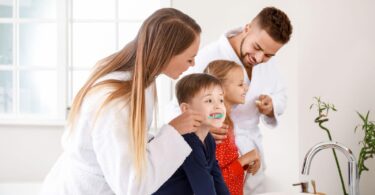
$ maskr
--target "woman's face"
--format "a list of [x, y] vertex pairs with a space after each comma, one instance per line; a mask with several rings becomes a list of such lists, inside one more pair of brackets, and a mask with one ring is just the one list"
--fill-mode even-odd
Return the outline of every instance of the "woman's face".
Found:
[[192, 66], [196, 65], [194, 59], [197, 53], [199, 47], [200, 41], [200, 36], [198, 35], [195, 40], [186, 50], [179, 54], [172, 57], [170, 61], [162, 73], [173, 79], [176, 79], [191, 66]]

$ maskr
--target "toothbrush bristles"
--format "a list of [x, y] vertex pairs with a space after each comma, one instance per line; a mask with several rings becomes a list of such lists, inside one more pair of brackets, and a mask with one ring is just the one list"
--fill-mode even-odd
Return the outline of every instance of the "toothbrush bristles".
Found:
[[223, 117], [223, 114], [219, 113], [218, 114], [214, 114], [209, 116], [208, 118], [213, 119], [219, 119]]

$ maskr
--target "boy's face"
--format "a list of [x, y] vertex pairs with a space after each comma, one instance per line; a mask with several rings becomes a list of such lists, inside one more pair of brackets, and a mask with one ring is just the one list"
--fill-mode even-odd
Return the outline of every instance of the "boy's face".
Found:
[[[221, 87], [219, 86], [212, 86], [202, 90], [194, 96], [189, 104], [189, 107], [193, 110], [199, 112], [203, 115], [205, 119], [203, 122], [204, 125], [212, 126], [216, 127], [220, 127], [222, 126], [225, 119], [226, 109], [225, 110], [223, 91]], [[223, 116], [221, 118], [209, 117], [210, 116], [217, 116], [217, 114], [219, 114]]]

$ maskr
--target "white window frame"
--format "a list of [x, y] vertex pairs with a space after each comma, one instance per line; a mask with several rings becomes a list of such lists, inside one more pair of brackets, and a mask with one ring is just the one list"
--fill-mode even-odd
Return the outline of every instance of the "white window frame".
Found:
[[[81, 19], [72, 19], [72, 5], [73, 0], [56, 0], [57, 12], [57, 19], [20, 19], [18, 16], [19, 4], [18, 6], [19, 0], [13, 0], [13, 19], [8, 19], [0, 18], [0, 22], [13, 24], [13, 66], [0, 65], [0, 70], [10, 70], [13, 74], [13, 104], [12, 113], [0, 113], [0, 125], [12, 125], [21, 126], [25, 125], [48, 126], [64, 126], [66, 121], [67, 112], [73, 97], [73, 79], [71, 76], [74, 70], [89, 70], [89, 68], [78, 68], [72, 66], [72, 61], [73, 31], [72, 27], [75, 22], [114, 22], [115, 24], [116, 49], [119, 49], [118, 33], [119, 31], [119, 23], [126, 21], [119, 19], [118, 9], [116, 9], [115, 18], [102, 20], [94, 19], [87, 20]], [[19, 106], [19, 70], [57, 70], [58, 80], [57, 86], [63, 90], [58, 90], [58, 101], [57, 99], [58, 118], [48, 118], [37, 115], [21, 115], [16, 112]], [[35, 22], [39, 23], [50, 22], [56, 22], [57, 26], [57, 36], [58, 40], [57, 45], [57, 50], [59, 55], [57, 55], [57, 68], [44, 68], [32, 66], [28, 67], [20, 67], [18, 62], [19, 48], [17, 44], [19, 32], [19, 25], [23, 22]], [[171, 7], [171, 0], [160, 0], [161, 7]], [[172, 98], [173, 88], [172, 82], [169, 82], [169, 91], [168, 91], [170, 99]], [[115, 6], [118, 7], [119, 0], [115, 0]]]

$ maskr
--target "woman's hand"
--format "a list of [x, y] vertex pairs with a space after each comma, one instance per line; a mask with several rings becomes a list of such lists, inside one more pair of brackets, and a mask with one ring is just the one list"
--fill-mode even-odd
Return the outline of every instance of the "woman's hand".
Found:
[[182, 135], [189, 133], [191, 133], [197, 131], [198, 127], [200, 127], [204, 118], [203, 117], [199, 112], [196, 112], [190, 109], [189, 109], [185, 111], [177, 117], [168, 123], [173, 127]]

